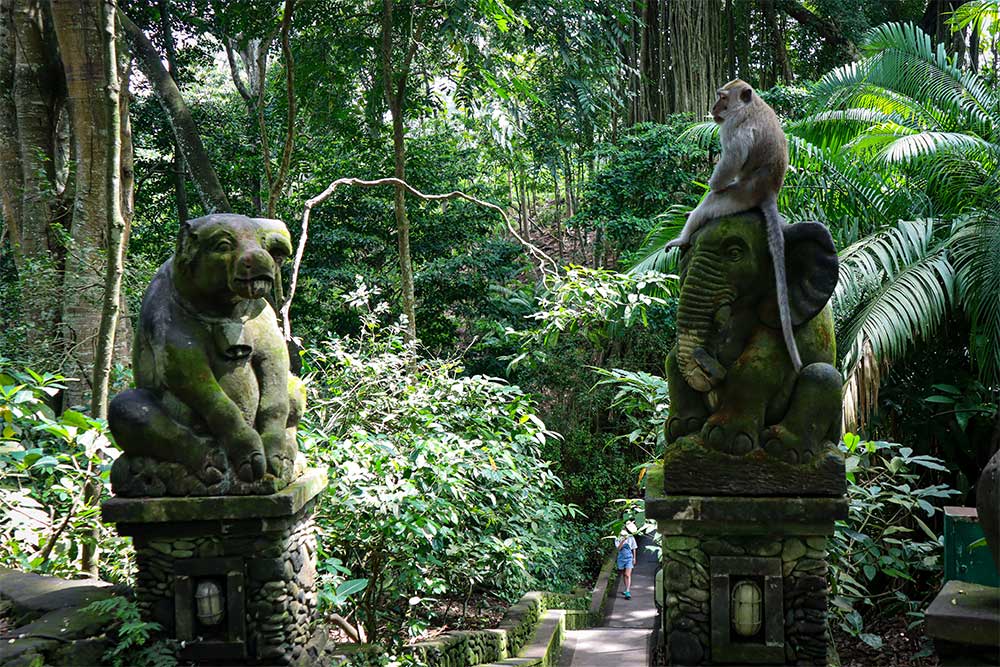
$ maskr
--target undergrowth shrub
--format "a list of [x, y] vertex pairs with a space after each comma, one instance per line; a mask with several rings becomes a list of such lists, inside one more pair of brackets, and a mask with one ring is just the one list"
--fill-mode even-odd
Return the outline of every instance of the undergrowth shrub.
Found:
[[[114, 554], [100, 561], [100, 577], [110, 581], [123, 581], [130, 576], [132, 564], [127, 540], [116, 535], [110, 526], [101, 522], [99, 504], [110, 495], [109, 470], [119, 451], [111, 444], [106, 422], [70, 409], [57, 416], [49, 403], [65, 385], [62, 376], [18, 368], [6, 359], [0, 358], [0, 524], [3, 536], [0, 540], [0, 565], [30, 571], [70, 577], [79, 576], [81, 551], [84, 544], [97, 544], [99, 553]], [[102, 491], [96, 502], [88, 502], [84, 489], [89, 481]]]
[[329, 468], [329, 486], [317, 514], [326, 604], [363, 627], [370, 641], [399, 639], [421, 633], [432, 620], [433, 609], [441, 600], [466, 600], [483, 592], [511, 601], [530, 588], [568, 587], [575, 579], [573, 559], [565, 556], [575, 548], [566, 520], [578, 510], [557, 500], [561, 483], [540, 455], [542, 444], [558, 435], [548, 430], [535, 413], [535, 405], [517, 387], [487, 376], [463, 377], [457, 361], [422, 357], [417, 345], [406, 341], [400, 323], [387, 320], [387, 306], [369, 302], [379, 293], [361, 285], [346, 298], [360, 311], [362, 327], [357, 337], [333, 339], [303, 354], [312, 401], [301, 432], [312, 459]]
[[876, 649], [883, 646], [882, 637], [867, 631], [865, 620], [902, 613], [911, 617], [910, 628], [921, 623], [927, 595], [937, 590], [942, 567], [942, 538], [927, 523], [942, 510], [937, 505], [958, 493], [944, 484], [927, 483], [927, 476], [947, 471], [938, 458], [915, 454], [911, 448], [888, 442], [861, 442], [857, 435], [847, 433], [841, 446], [847, 457], [849, 512], [847, 521], [837, 521], [835, 533], [829, 543], [832, 611], [841, 628]]
[[142, 620], [140, 610], [134, 601], [121, 597], [112, 597], [92, 602], [81, 610], [107, 624], [107, 631], [111, 637], [110, 646], [103, 656], [104, 663], [113, 667], [176, 667], [178, 642], [174, 640], [153, 640], [153, 636], [164, 628], [159, 624]]

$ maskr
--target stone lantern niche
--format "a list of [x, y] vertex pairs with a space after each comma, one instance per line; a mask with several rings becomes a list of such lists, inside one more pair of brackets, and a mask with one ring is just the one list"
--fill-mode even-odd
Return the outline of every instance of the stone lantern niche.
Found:
[[828, 541], [836, 520], [847, 517], [844, 459], [840, 450], [841, 378], [835, 367], [833, 320], [828, 300], [837, 281], [838, 259], [828, 231], [816, 222], [783, 226], [789, 311], [802, 367], [795, 368], [780, 328], [774, 276], [763, 217], [754, 211], [710, 221], [699, 231], [681, 257], [681, 284], [677, 318], [677, 343], [665, 362], [671, 400], [663, 462], [647, 472], [646, 517], [656, 520], [662, 543], [663, 592], [659, 654], [666, 665], [827, 665]]
[[304, 385], [290, 373], [288, 350], [272, 305], [282, 303], [280, 264], [292, 251], [288, 230], [281, 221], [220, 213], [181, 223], [175, 254], [161, 266], [144, 294], [134, 348], [133, 370], [136, 386], [116, 396], [109, 407], [109, 426], [122, 453], [110, 470], [114, 497], [102, 505], [103, 519], [134, 542], [137, 570], [136, 597], [144, 618], [159, 623], [168, 637], [179, 640], [183, 660], [215, 665], [317, 665], [326, 635], [316, 627], [316, 542], [313, 515], [318, 496], [326, 486], [326, 472], [306, 467], [296, 443], [296, 428], [305, 408]]

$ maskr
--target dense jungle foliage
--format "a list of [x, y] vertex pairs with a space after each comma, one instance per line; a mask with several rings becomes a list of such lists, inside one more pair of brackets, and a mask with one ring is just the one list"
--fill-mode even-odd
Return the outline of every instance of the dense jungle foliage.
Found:
[[[916, 625], [941, 576], [942, 505], [972, 504], [979, 471], [1000, 445], [1000, 7], [998, 0], [646, 0], [462, 0], [444, 3], [290, 0], [270, 3], [203, 0], [123, 1], [113, 22], [121, 39], [93, 41], [92, 62], [111, 62], [116, 94], [86, 100], [105, 126], [94, 129], [68, 110], [85, 107], [73, 81], [72, 41], [49, 0], [0, 0], [0, 315], [0, 565], [70, 577], [86, 573], [125, 583], [134, 575], [129, 543], [99, 521], [99, 501], [109, 495], [108, 470], [118, 452], [107, 429], [107, 396], [130, 385], [130, 340], [143, 291], [159, 265], [173, 253], [180, 221], [218, 210], [283, 219], [303, 254], [284, 266], [284, 286], [296, 284], [287, 317], [310, 399], [299, 443], [311, 462], [329, 467], [329, 486], [318, 515], [322, 609], [364, 639], [392, 648], [441, 627], [472, 628], [530, 588], [566, 592], [591, 582], [627, 512], [642, 494], [644, 465], [660, 456], [669, 397], [662, 366], [676, 334], [676, 256], [664, 248], [704, 193], [719, 148], [715, 124], [704, 120], [719, 83], [741, 76], [778, 112], [789, 139], [791, 166], [778, 204], [789, 221], [819, 220], [828, 226], [840, 251], [841, 277], [834, 298], [839, 369], [845, 385], [844, 423], [852, 515], [838, 526], [831, 579], [838, 626], [876, 650], [884, 649], [880, 621], [900, 616]], [[305, 203], [339, 178], [393, 178], [429, 195], [460, 191], [472, 198], [441, 201], [409, 194], [396, 182], [342, 186], [312, 209], [306, 241], [302, 224]], [[705, 50], [669, 37], [672, 25], [704, 25]], [[91, 171], [111, 174], [104, 204], [85, 199], [97, 191]], [[82, 11], [101, 13], [104, 3], [76, 0]], [[26, 34], [39, 49], [14, 48]]]

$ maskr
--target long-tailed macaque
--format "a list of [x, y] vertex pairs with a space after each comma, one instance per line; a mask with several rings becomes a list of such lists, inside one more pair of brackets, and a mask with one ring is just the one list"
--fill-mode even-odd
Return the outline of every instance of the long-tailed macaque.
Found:
[[692, 235], [709, 220], [759, 207], [767, 221], [769, 247], [774, 268], [779, 315], [785, 342], [796, 373], [802, 366], [794, 337], [788, 303], [785, 267], [784, 239], [781, 229], [785, 223], [777, 208], [777, 195], [782, 185], [788, 164], [787, 140], [775, 112], [745, 81], [735, 79], [717, 90], [718, 99], [712, 109], [713, 120], [719, 125], [722, 153], [709, 181], [710, 191], [690, 214], [679, 237], [669, 243], [666, 247], [684, 247], [690, 244]]

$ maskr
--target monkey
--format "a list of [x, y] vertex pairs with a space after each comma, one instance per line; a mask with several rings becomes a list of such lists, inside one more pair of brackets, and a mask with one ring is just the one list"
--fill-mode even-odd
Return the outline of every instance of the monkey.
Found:
[[793, 333], [787, 295], [783, 227], [785, 223], [777, 208], [777, 195], [783, 183], [788, 164], [787, 139], [775, 112], [749, 84], [739, 79], [734, 79], [717, 90], [717, 100], [711, 111], [713, 119], [719, 126], [722, 154], [709, 180], [709, 192], [695, 209], [691, 211], [679, 237], [667, 244], [667, 248], [688, 246], [694, 233], [709, 220], [759, 207], [763, 213], [767, 227], [768, 244], [774, 268], [779, 315], [784, 339], [796, 373], [801, 370], [802, 364]]

